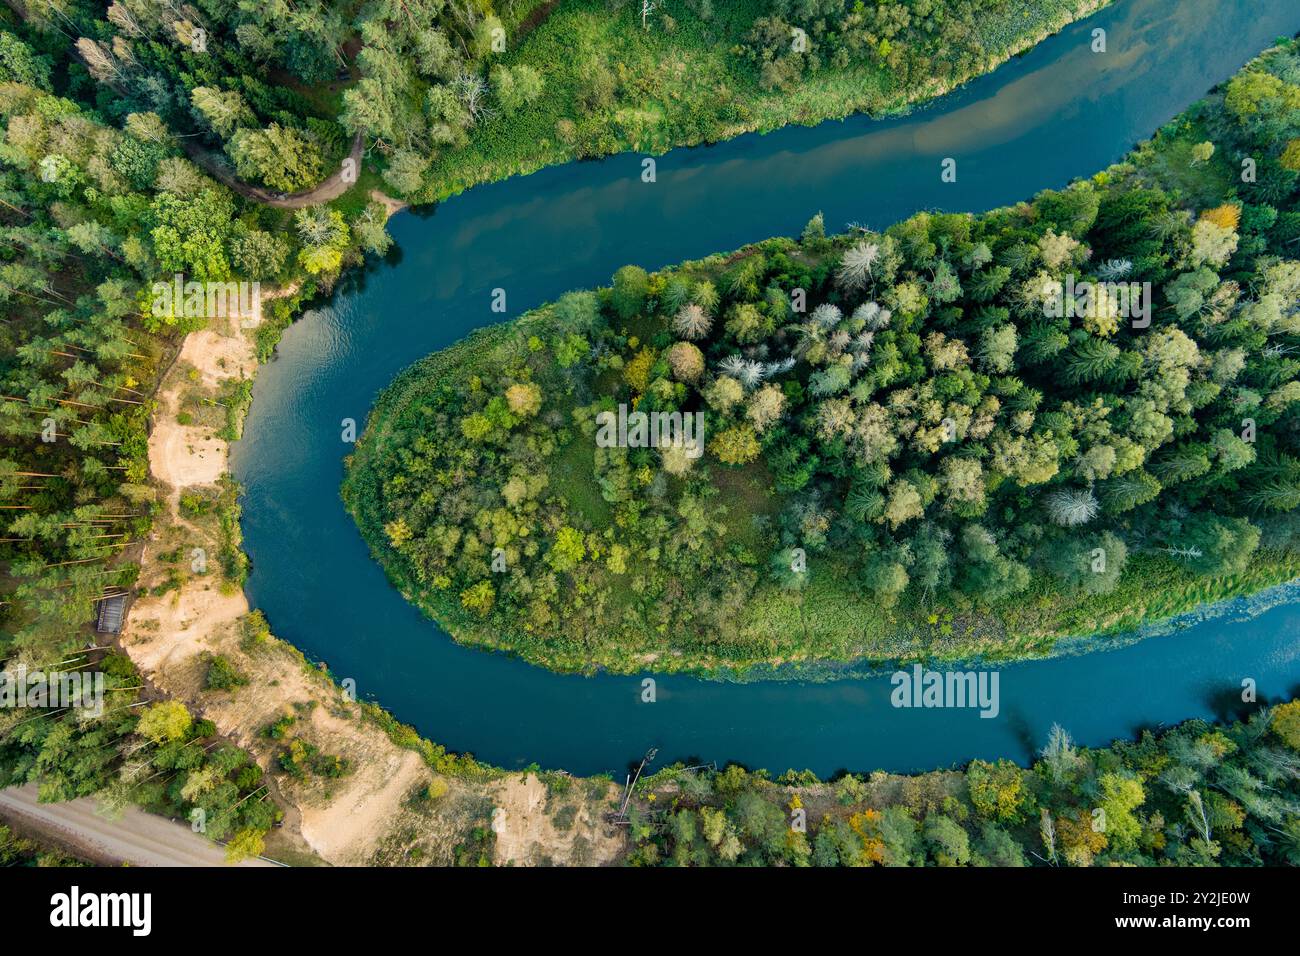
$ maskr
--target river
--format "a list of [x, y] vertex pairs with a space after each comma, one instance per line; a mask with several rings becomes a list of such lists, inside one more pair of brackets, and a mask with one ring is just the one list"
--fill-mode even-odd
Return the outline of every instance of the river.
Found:
[[[1300, 30], [1300, 6], [1289, 0], [1123, 0], [911, 116], [876, 121], [862, 116], [658, 156], [656, 183], [643, 183], [641, 155], [571, 164], [471, 190], [426, 212], [399, 214], [390, 224], [399, 252], [344, 281], [331, 299], [286, 330], [274, 362], [260, 371], [243, 438], [232, 450], [232, 471], [244, 487], [243, 529], [253, 568], [246, 590], [276, 632], [429, 738], [503, 767], [542, 766], [583, 774], [621, 769], [651, 746], [659, 747], [659, 762], [690, 758], [785, 770], [917, 770], [1003, 756], [1026, 762], [1056, 721], [1089, 746], [1190, 717], [1226, 716], [1249, 678], [1263, 698], [1290, 695], [1300, 686], [1300, 608], [1285, 589], [1261, 613], [1257, 602], [1238, 602], [1217, 615], [1126, 646], [1001, 668], [999, 716], [982, 719], [976, 710], [894, 708], [888, 676], [815, 682], [793, 680], [727, 683], [682, 676], [556, 675], [509, 657], [462, 648], [396, 593], [372, 558], [338, 496], [347, 446], [340, 439], [343, 418], [362, 423], [376, 395], [404, 366], [503, 316], [490, 312], [491, 290], [505, 288], [510, 318], [572, 289], [604, 284], [626, 262], [653, 269], [779, 234], [794, 235], [820, 209], [831, 231], [853, 222], [880, 228], [925, 207], [974, 212], [1010, 203], [1106, 167], [1275, 40]], [[957, 182], [941, 182], [941, 162], [956, 159]], [[1090, 49], [1095, 28], [1107, 31], [1107, 53]], [[642, 701], [644, 676], [656, 680], [655, 702]]]

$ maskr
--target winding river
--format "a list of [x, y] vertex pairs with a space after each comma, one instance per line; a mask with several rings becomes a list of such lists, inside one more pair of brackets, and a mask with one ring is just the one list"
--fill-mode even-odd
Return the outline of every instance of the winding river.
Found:
[[[310, 311], [283, 336], [276, 360], [260, 372], [244, 437], [233, 449], [232, 469], [245, 488], [243, 526], [253, 569], [246, 591], [275, 631], [433, 740], [507, 768], [537, 763], [578, 773], [616, 772], [654, 745], [662, 762], [681, 758], [811, 770], [929, 769], [978, 757], [1028, 759], [1055, 720], [1085, 744], [1098, 745], [1148, 726], [1231, 713], [1244, 678], [1256, 680], [1262, 698], [1294, 693], [1300, 683], [1300, 607], [1294, 586], [1204, 613], [1138, 642], [1108, 642], [1108, 649], [1003, 667], [998, 718], [983, 720], [975, 710], [895, 709], [888, 676], [818, 682], [770, 681], [738, 684], [659, 675], [655, 703], [642, 703], [642, 676], [563, 677], [503, 656], [461, 648], [391, 588], [343, 508], [338, 493], [347, 446], [339, 439], [342, 419], [363, 421], [376, 394], [406, 365], [499, 318], [489, 307], [492, 288], [505, 288], [511, 317], [573, 288], [604, 284], [616, 268], [631, 261], [652, 269], [778, 234], [794, 234], [820, 209], [830, 230], [854, 221], [880, 228], [921, 208], [977, 211], [1006, 204], [1105, 167], [1272, 42], [1300, 29], [1300, 7], [1292, 0], [1124, 0], [910, 117], [878, 121], [860, 117], [668, 153], [657, 160], [657, 183], [642, 183], [640, 155], [572, 164], [477, 188], [422, 214], [402, 213], [390, 223], [401, 252], [345, 282], [326, 306]], [[957, 183], [940, 182], [943, 158], [957, 159]], [[1091, 52], [1092, 30], [1107, 31], [1107, 53]]]

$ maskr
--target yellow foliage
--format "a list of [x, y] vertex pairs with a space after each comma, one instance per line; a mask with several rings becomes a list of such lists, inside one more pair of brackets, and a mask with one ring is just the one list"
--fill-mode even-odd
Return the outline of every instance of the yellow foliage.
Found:
[[648, 386], [650, 373], [655, 361], [655, 354], [653, 350], [647, 347], [642, 349], [624, 368], [623, 375], [625, 381], [636, 393], [643, 393]]
[[1094, 857], [1109, 844], [1105, 834], [1093, 828], [1092, 815], [1085, 809], [1079, 811], [1077, 817], [1061, 816], [1057, 824], [1057, 832], [1067, 861], [1076, 866], [1090, 866]]
[[879, 822], [881, 818], [879, 811], [867, 809], [851, 815], [848, 822], [851, 829], [858, 835], [862, 842], [862, 852], [857, 865], [883, 864], [885, 859], [884, 844], [879, 835]]
[[1281, 165], [1288, 170], [1300, 172], [1300, 137], [1289, 141], [1282, 154], [1280, 161]]
[[403, 518], [399, 518], [384, 525], [384, 530], [394, 548], [399, 548], [411, 538], [412, 534], [411, 530]]
[[1203, 211], [1201, 215], [1201, 219], [1209, 221], [1224, 229], [1235, 231], [1240, 223], [1241, 210], [1238, 205], [1231, 203], [1226, 203], [1217, 207]]
[[1294, 700], [1289, 702], [1275, 706], [1272, 710], [1272, 720], [1271, 729], [1287, 746], [1295, 750], [1300, 750], [1300, 700]]
[[747, 425], [736, 425], [721, 432], [712, 440], [711, 447], [718, 459], [727, 464], [742, 465], [754, 460], [759, 454], [760, 446], [753, 428]]
[[540, 389], [535, 383], [519, 383], [510, 386], [506, 391], [506, 398], [510, 411], [516, 415], [523, 417], [528, 417], [534, 415], [540, 410], [542, 402], [542, 394]]
[[462, 591], [460, 597], [461, 606], [476, 613], [481, 617], [486, 617], [491, 610], [495, 599], [495, 592], [491, 584], [486, 579]]

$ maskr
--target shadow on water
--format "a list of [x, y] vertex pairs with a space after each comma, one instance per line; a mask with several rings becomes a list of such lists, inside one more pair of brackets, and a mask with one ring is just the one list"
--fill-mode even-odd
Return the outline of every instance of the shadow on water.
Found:
[[1239, 686], [1235, 687], [1228, 685], [1207, 690], [1204, 700], [1204, 708], [1217, 721], [1232, 721], [1244, 719], [1259, 709], [1259, 703], [1247, 702], [1242, 699], [1243, 689]]
[[[983, 719], [973, 710], [893, 708], [888, 674], [819, 683], [769, 680], [740, 684], [658, 675], [659, 702], [640, 703], [640, 675], [583, 677], [552, 674], [514, 659], [459, 647], [390, 587], [343, 508], [337, 491], [350, 446], [339, 441], [341, 419], [363, 420], [376, 395], [404, 366], [499, 318], [489, 310], [491, 289], [505, 288], [512, 316], [572, 289], [607, 283], [615, 268], [632, 261], [651, 269], [799, 229], [819, 209], [832, 229], [853, 221], [880, 227], [922, 208], [982, 211], [1102, 169], [1273, 41], [1300, 28], [1300, 7], [1289, 0], [1121, 0], [989, 75], [912, 115], [876, 121], [860, 117], [668, 153], [657, 160], [658, 183], [640, 183], [640, 157], [632, 155], [562, 166], [479, 188], [437, 206], [401, 214], [391, 222], [400, 251], [341, 282], [336, 294], [285, 332], [276, 361], [260, 371], [243, 440], [232, 449], [232, 469], [244, 487], [243, 528], [253, 567], [246, 590], [278, 634], [439, 743], [509, 768], [537, 763], [578, 773], [614, 771], [658, 745], [658, 765], [698, 753], [697, 762], [733, 760], [768, 769], [924, 769], [974, 758], [1027, 760], [1058, 721], [1080, 742], [1094, 746], [1142, 727], [1231, 713], [1217, 694], [1251, 675], [1264, 695], [1277, 696], [1300, 680], [1300, 608], [1285, 602], [1161, 632], [1131, 646], [1105, 641], [1106, 651], [1003, 667], [1000, 718]], [[1096, 25], [1108, 30], [1108, 54], [1090, 53], [1090, 34]], [[940, 183], [940, 160], [958, 159], [958, 183]]]
[[1041, 745], [1037, 730], [1023, 712], [1013, 711], [1004, 715], [1008, 725], [1008, 734], [1016, 743], [1018, 749], [1016, 755], [1022, 763], [1027, 763], [1033, 760]]

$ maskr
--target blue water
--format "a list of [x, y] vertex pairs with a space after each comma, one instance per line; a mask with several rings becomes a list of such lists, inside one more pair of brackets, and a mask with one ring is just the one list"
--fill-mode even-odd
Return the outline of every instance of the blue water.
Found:
[[[246, 591], [276, 632], [433, 740], [499, 765], [561, 767], [577, 773], [617, 771], [654, 745], [661, 759], [731, 760], [772, 769], [921, 769], [1001, 755], [1025, 761], [1057, 721], [1086, 744], [1100, 744], [1147, 726], [1227, 713], [1245, 677], [1256, 681], [1262, 696], [1279, 697], [1300, 687], [1300, 607], [1285, 603], [1256, 616], [1235, 612], [1117, 649], [1005, 667], [1000, 678], [1001, 714], [984, 720], [973, 710], [895, 709], [887, 676], [816, 683], [792, 681], [734, 684], [657, 675], [657, 701], [641, 703], [642, 676], [588, 678], [553, 674], [514, 659], [459, 647], [391, 588], [340, 502], [338, 489], [349, 447], [339, 439], [342, 419], [363, 421], [376, 395], [404, 366], [501, 317], [489, 310], [491, 289], [505, 288], [511, 317], [571, 289], [606, 284], [614, 269], [630, 261], [652, 269], [778, 234], [794, 234], [820, 209], [830, 230], [855, 222], [880, 227], [922, 208], [976, 211], [1007, 204], [1104, 168], [1274, 40], [1300, 30], [1300, 5], [1289, 2], [1123, 0], [923, 111], [882, 122], [861, 118], [744, 137], [713, 147], [677, 150], [657, 159], [657, 183], [642, 183], [640, 155], [572, 164], [472, 190], [423, 214], [401, 213], [390, 225], [400, 251], [344, 283], [326, 306], [310, 311], [284, 335], [275, 361], [260, 372], [243, 440], [232, 449], [232, 470], [245, 488], [243, 529], [254, 567]], [[957, 183], [941, 183], [939, 166], [946, 156], [957, 160]], [[1091, 30], [1105, 28], [1109, 53], [1090, 52]]]

